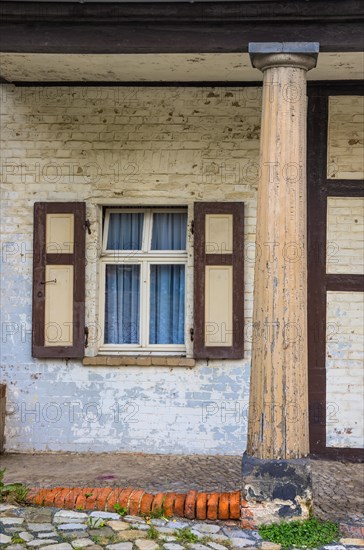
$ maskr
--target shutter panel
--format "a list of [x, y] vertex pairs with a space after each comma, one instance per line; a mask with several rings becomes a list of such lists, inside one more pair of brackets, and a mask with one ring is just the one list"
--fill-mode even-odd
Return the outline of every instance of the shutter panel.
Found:
[[244, 351], [244, 203], [223, 203], [195, 203], [194, 222], [194, 238], [195, 242], [194, 253], [194, 357], [199, 358], [218, 358], [223, 359], [242, 358]]
[[85, 309], [85, 203], [78, 202], [70, 203], [59, 203], [43, 202], [34, 204], [33, 279], [32, 343], [32, 356], [39, 358], [78, 358], [84, 356]]

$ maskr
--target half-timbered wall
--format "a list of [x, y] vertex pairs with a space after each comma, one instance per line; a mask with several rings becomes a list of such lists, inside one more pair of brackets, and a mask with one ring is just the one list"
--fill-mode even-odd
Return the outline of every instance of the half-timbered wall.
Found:
[[[1, 314], [1, 382], [7, 383], [6, 450], [11, 451], [50, 450], [91, 451], [125, 451], [242, 454], [246, 445], [251, 340], [254, 336], [251, 321], [255, 246], [255, 201], [259, 170], [259, 146], [261, 91], [256, 88], [203, 88], [60, 87], [20, 88], [2, 86], [2, 237], [1, 260], [3, 292]], [[194, 368], [161, 366], [141, 367], [87, 366], [76, 360], [36, 360], [31, 358], [31, 321], [33, 209], [34, 201], [78, 201], [86, 202], [91, 231], [86, 248], [86, 322], [91, 327], [98, 322], [100, 212], [102, 205], [187, 205], [191, 222], [194, 201], [241, 201], [245, 202], [244, 291], [244, 360], [198, 360]], [[361, 230], [358, 192], [348, 198], [346, 191], [338, 191], [338, 186], [346, 176], [357, 181], [360, 170], [358, 151], [363, 142], [360, 130], [360, 99], [335, 98], [331, 110], [328, 162], [328, 177], [336, 187], [329, 194], [327, 212], [319, 222], [319, 233], [311, 235], [314, 265], [325, 269], [325, 228], [328, 232], [328, 271], [327, 316], [322, 325], [319, 310], [310, 319], [320, 319], [311, 331], [311, 366], [327, 355], [327, 400], [334, 403], [338, 413], [327, 427], [327, 445], [334, 447], [359, 447], [361, 426], [357, 419], [362, 414], [356, 406], [361, 384], [359, 345], [362, 338], [362, 295], [356, 291], [356, 278], [361, 272], [359, 236]], [[187, 322], [192, 326], [193, 238], [190, 234], [189, 247]], [[341, 327], [336, 341], [325, 342], [326, 326], [332, 322]], [[309, 292], [310, 308], [317, 298], [315, 273], [311, 273]], [[354, 286], [342, 289], [335, 278], [341, 274], [351, 275]], [[321, 204], [311, 193], [309, 208], [310, 220]], [[92, 331], [87, 355], [96, 355], [98, 342]], [[322, 410], [315, 411], [316, 396], [312, 393], [313, 417], [321, 426]], [[310, 129], [310, 139], [321, 140], [316, 129]], [[192, 353], [192, 342], [187, 342], [188, 352]], [[308, 143], [309, 152], [317, 142]], [[350, 119], [351, 130], [343, 122]]]

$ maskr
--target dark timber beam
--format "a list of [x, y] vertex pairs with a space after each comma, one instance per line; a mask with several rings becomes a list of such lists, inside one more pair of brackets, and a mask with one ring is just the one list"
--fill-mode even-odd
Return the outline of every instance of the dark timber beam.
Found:
[[296, 0], [278, 2], [274, 0], [226, 2], [179, 2], [139, 3], [93, 2], [89, 3], [71, 2], [0, 2], [0, 52], [35, 53], [215, 53], [248, 52], [248, 42], [284, 41], [320, 42], [320, 51], [325, 52], [363, 51], [364, 47], [362, 28], [364, 13], [363, 3], [357, 0], [348, 0], [344, 2]]

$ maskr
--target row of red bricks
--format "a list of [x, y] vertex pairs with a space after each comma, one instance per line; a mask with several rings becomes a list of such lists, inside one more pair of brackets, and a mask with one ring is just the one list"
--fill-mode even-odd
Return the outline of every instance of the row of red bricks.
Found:
[[182, 494], [170, 492], [166, 493], [150, 494], [141, 489], [129, 488], [70, 488], [58, 487], [51, 489], [32, 489], [28, 495], [28, 501], [33, 504], [60, 508], [82, 510], [93, 510], [115, 512], [115, 505], [119, 504], [120, 508], [125, 508], [130, 515], [146, 515], [161, 509], [167, 517], [177, 516], [189, 519], [207, 520], [239, 520], [241, 516], [241, 508], [245, 507], [245, 515], [247, 515], [246, 502], [242, 500], [240, 491], [229, 493], [205, 493], [192, 490], [186, 494]]
[[364, 526], [363, 521], [355, 523], [356, 522], [340, 522], [339, 526], [340, 530], [343, 534], [345, 537], [361, 539], [364, 539]]

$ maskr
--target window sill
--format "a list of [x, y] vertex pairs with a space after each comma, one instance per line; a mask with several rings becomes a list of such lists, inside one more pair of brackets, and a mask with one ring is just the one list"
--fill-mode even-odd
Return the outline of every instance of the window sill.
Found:
[[139, 366], [146, 367], [155, 366], [178, 367], [194, 367], [196, 363], [195, 359], [183, 357], [163, 356], [111, 356], [101, 355], [103, 356], [89, 357], [83, 357], [83, 365], [88, 366], [115, 366], [119, 367], [130, 366]]

